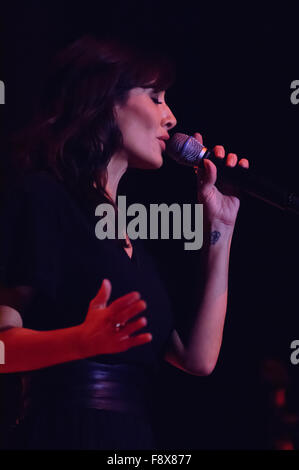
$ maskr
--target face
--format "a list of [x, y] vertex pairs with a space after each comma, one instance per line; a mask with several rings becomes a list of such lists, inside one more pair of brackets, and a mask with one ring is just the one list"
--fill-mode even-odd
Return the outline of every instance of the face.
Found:
[[156, 92], [151, 88], [144, 88], [138, 87], [130, 90], [128, 98], [125, 104], [115, 106], [117, 124], [123, 136], [123, 146], [120, 152], [127, 159], [129, 167], [148, 169], [152, 169], [159, 168], [163, 164], [162, 153], [165, 149], [166, 141], [169, 137], [168, 131], [176, 125], [176, 119], [167, 105], [165, 101], [165, 91]]

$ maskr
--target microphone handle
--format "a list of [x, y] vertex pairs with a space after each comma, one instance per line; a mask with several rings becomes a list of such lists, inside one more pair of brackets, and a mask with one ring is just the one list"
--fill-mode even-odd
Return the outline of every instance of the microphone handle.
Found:
[[202, 165], [202, 159], [207, 158], [214, 163], [219, 171], [218, 174], [218, 181], [224, 181], [233, 185], [236, 189], [249, 195], [262, 200], [269, 204], [277, 207], [283, 210], [291, 211], [299, 215], [299, 196], [294, 193], [289, 191], [284, 188], [279, 187], [274, 183], [253, 173], [251, 169], [244, 168], [239, 166], [233, 167], [229, 167], [225, 165], [225, 159], [221, 159], [216, 157], [213, 152], [207, 150], [201, 157], [198, 163], [199, 169]]

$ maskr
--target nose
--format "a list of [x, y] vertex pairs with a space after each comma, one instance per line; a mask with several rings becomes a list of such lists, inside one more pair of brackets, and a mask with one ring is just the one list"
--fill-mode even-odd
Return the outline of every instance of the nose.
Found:
[[165, 107], [165, 108], [163, 113], [161, 125], [168, 130], [169, 130], [175, 127], [177, 123], [177, 121], [174, 115], [170, 109], [166, 104]]

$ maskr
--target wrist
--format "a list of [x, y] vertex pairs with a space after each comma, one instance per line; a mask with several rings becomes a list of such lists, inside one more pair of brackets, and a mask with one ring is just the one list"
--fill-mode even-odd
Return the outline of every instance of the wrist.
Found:
[[234, 230], [234, 225], [228, 225], [224, 223], [217, 221], [204, 221], [203, 227], [204, 241], [211, 245], [215, 245], [220, 242], [227, 242], [231, 240]]
[[214, 257], [223, 256], [225, 255], [225, 257], [229, 256], [231, 244], [233, 233], [233, 227], [229, 227], [224, 224], [216, 223], [204, 223], [203, 234], [203, 241], [202, 252], [205, 259], [214, 259]]
[[83, 359], [87, 357], [84, 350], [83, 331], [83, 323], [70, 328], [72, 329], [72, 343], [75, 347], [75, 352], [78, 357], [78, 359]]

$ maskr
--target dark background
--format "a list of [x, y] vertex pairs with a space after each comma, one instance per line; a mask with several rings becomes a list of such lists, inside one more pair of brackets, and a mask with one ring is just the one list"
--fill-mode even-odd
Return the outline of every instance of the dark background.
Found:
[[[299, 106], [292, 105], [290, 83], [299, 78], [299, 33], [296, 10], [285, 4], [262, 9], [243, 2], [233, 6], [211, 2], [123, 2], [85, 2], [11, 1], [1, 5], [0, 78], [6, 85], [6, 104], [0, 107], [2, 164], [5, 168], [5, 145], [7, 133], [27, 123], [49, 59], [59, 48], [86, 32], [121, 31], [137, 41], [146, 40], [154, 46], [164, 48], [177, 62], [177, 81], [168, 93], [168, 103], [179, 121], [176, 130], [187, 133], [201, 132], [207, 147], [222, 143], [226, 150], [248, 158], [256, 171], [299, 193], [298, 173], [299, 169]], [[154, 418], [161, 447], [176, 449], [248, 449], [273, 448], [278, 438], [291, 439], [297, 447], [296, 426], [282, 417], [299, 414], [297, 386], [299, 367], [290, 364], [290, 342], [299, 337], [298, 274], [298, 260], [299, 218], [244, 195], [235, 231], [231, 254], [229, 303], [222, 350], [215, 371], [208, 377], [191, 376], [164, 364], [156, 392], [156, 414]], [[183, 251], [182, 243], [169, 240], [149, 243], [157, 259], [174, 304], [178, 324], [184, 336], [189, 321], [188, 310], [196, 290], [195, 276], [197, 271], [199, 253]], [[187, 202], [195, 198], [195, 178], [192, 169], [177, 165], [166, 158], [162, 169], [157, 172], [133, 172], [124, 178], [121, 189], [134, 202]], [[287, 387], [287, 402], [284, 411], [275, 410], [271, 396], [274, 388]], [[14, 390], [12, 376], [11, 383], [10, 397]], [[7, 420], [2, 417], [3, 428]]]

